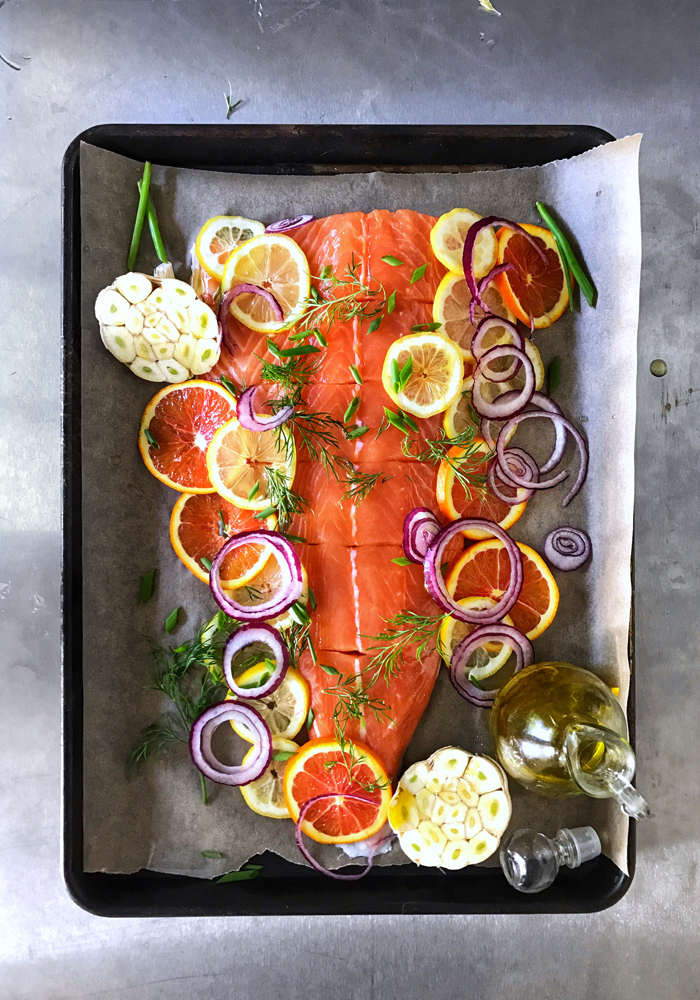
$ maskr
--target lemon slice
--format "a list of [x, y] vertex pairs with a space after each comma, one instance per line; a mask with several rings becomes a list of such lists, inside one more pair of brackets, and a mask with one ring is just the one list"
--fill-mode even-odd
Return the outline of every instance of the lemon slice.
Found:
[[[469, 674], [470, 679], [478, 681], [490, 677], [505, 665], [512, 653], [512, 646], [494, 641], [486, 643], [476, 651], [471, 659]], [[460, 621], [450, 615], [442, 623], [439, 634], [439, 647], [445, 663], [448, 667], [456, 646], [477, 627]], [[487, 597], [465, 597], [458, 602], [461, 606], [474, 610], [488, 609], [494, 606], [494, 601]], [[503, 619], [504, 624], [513, 625], [512, 619], [507, 614]]]
[[233, 252], [225, 265], [222, 281], [222, 293], [236, 285], [246, 283], [255, 285], [270, 292], [281, 307], [284, 318], [282, 322], [275, 318], [269, 304], [262, 296], [248, 293], [243, 293], [235, 298], [230, 307], [230, 312], [245, 326], [257, 332], [272, 333], [292, 327], [301, 317], [308, 305], [310, 290], [310, 272], [307, 258], [296, 242], [287, 236], [276, 234], [262, 234], [251, 239]]
[[[297, 744], [287, 739], [272, 737], [273, 758], [262, 776], [254, 781], [240, 787], [241, 793], [247, 805], [255, 812], [268, 818], [283, 819], [290, 818], [283, 794], [283, 780], [288, 760], [292, 758], [286, 754], [296, 755], [299, 749]], [[256, 747], [251, 747], [243, 760], [244, 764], [256, 751]], [[284, 756], [284, 760], [274, 760], [276, 755]]]
[[[433, 416], [446, 410], [461, 392], [463, 377], [463, 359], [457, 347], [446, 337], [439, 333], [420, 333], [399, 338], [390, 346], [385, 358], [382, 374], [383, 386], [390, 397], [402, 410], [422, 418]], [[402, 388], [397, 389], [394, 380], [395, 371], [403, 372], [410, 358], [411, 372]]]
[[257, 432], [247, 430], [234, 418], [217, 430], [208, 446], [206, 458], [208, 474], [216, 492], [237, 506], [253, 510], [262, 510], [271, 506], [269, 487], [269, 471], [274, 470], [286, 477], [286, 485], [292, 486], [296, 470], [296, 453], [292, 433], [283, 427], [271, 431]]
[[[308, 683], [299, 671], [289, 666], [282, 682], [275, 691], [261, 699], [250, 699], [246, 702], [260, 713], [269, 727], [273, 737], [289, 740], [297, 735], [306, 722], [310, 704], [310, 691]], [[242, 673], [236, 680], [239, 686], [259, 686], [268, 668], [263, 660]], [[244, 724], [232, 719], [231, 724], [236, 733], [242, 738], [253, 743], [256, 739]], [[227, 700], [235, 700], [233, 694], [228, 694]]]
[[[446, 435], [450, 438], [457, 438], [469, 427], [473, 428], [474, 432], [478, 434], [479, 422], [475, 423], [472, 417], [473, 407], [470, 413], [471, 399], [471, 391], [473, 383], [473, 379], [471, 375], [463, 380], [461, 392], [444, 413], [443, 424]], [[478, 415], [474, 414], [478, 419]]]
[[229, 216], [216, 216], [206, 222], [197, 236], [195, 244], [195, 253], [201, 265], [210, 276], [221, 281], [224, 271], [224, 267], [232, 252], [239, 246], [256, 236], [263, 234], [266, 229], [262, 223], [241, 217]]
[[[433, 251], [440, 262], [452, 272], [464, 276], [462, 257], [465, 240], [470, 227], [483, 217], [468, 209], [456, 208], [440, 217], [430, 233], [430, 240]], [[488, 227], [480, 232], [475, 245], [474, 264], [475, 276], [479, 278], [484, 276], [496, 265], [498, 254], [498, 242], [492, 227]]]
[[[469, 306], [472, 298], [463, 275], [448, 273], [442, 280], [437, 290], [433, 304], [433, 321], [442, 324], [440, 331], [454, 341], [461, 350], [465, 360], [473, 360], [471, 345], [476, 328], [485, 315], [480, 307], [476, 308], [474, 324], [469, 319]], [[516, 318], [505, 305], [500, 291], [492, 282], [481, 296], [493, 314], [514, 323]], [[499, 328], [495, 327], [487, 335], [493, 342], [488, 343], [489, 348], [495, 346], [499, 341]], [[504, 327], [500, 339], [509, 342]]]
[[[279, 562], [274, 558], [270, 558], [254, 579], [241, 586], [230, 590], [230, 595], [236, 602], [246, 606], [253, 606], [271, 599], [280, 589], [284, 582]], [[291, 609], [274, 618], [266, 623], [279, 630], [283, 631], [290, 628], [295, 622]], [[298, 602], [306, 607], [309, 597], [308, 577], [304, 566], [302, 564], [302, 591]]]

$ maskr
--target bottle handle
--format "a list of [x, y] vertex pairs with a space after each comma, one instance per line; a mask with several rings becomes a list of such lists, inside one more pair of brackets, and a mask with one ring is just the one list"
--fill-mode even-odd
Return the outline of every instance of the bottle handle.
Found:
[[[564, 743], [567, 758], [573, 779], [585, 793], [594, 797], [615, 797], [623, 812], [635, 819], [640, 819], [651, 815], [650, 808], [644, 799], [631, 784], [636, 765], [634, 754], [628, 742], [609, 729], [597, 725], [574, 724], [567, 726]], [[583, 750], [591, 750], [591, 758], [584, 764], [581, 759]]]

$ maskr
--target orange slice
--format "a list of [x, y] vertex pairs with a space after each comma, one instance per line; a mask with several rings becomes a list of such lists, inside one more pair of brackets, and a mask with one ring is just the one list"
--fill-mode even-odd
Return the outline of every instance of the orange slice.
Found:
[[[499, 539], [490, 539], [476, 543], [462, 553], [447, 569], [445, 580], [448, 591], [457, 601], [464, 597], [481, 596], [498, 600], [505, 591], [510, 574], [510, 563], [504, 544]], [[517, 543], [522, 554], [524, 576], [522, 589], [517, 602], [509, 612], [515, 626], [532, 640], [540, 636], [551, 623], [556, 614], [559, 601], [559, 593], [556, 582], [540, 555], [529, 547], [521, 543]]]
[[[463, 274], [448, 273], [444, 276], [436, 292], [433, 304], [433, 321], [442, 324], [440, 331], [450, 338], [458, 347], [467, 361], [474, 361], [471, 351], [471, 344], [477, 326], [486, 315], [478, 305], [475, 309], [475, 322], [470, 323], [469, 310], [471, 295]], [[493, 281], [481, 296], [494, 314], [511, 322], [515, 322], [515, 317], [506, 304], [499, 289]], [[497, 327], [492, 332], [493, 341], [487, 346], [495, 346], [499, 340]], [[503, 336], [503, 340], [510, 339]]]
[[379, 830], [386, 820], [391, 796], [391, 782], [383, 765], [370, 749], [358, 742], [347, 741], [344, 752], [334, 738], [320, 738], [305, 744], [296, 756], [289, 760], [284, 777], [284, 796], [290, 816], [296, 821], [305, 802], [319, 795], [329, 793], [349, 793], [361, 797], [365, 803], [341, 797], [328, 799], [311, 806], [302, 825], [303, 832], [315, 841], [322, 843], [349, 843], [365, 839]]
[[[209, 571], [202, 559], [212, 560], [229, 537], [242, 531], [259, 530], [262, 526], [274, 531], [277, 525], [276, 517], [272, 515], [263, 522], [253, 516], [253, 512], [236, 506], [215, 493], [203, 494], [186, 493], [179, 497], [174, 506], [170, 522], [170, 539], [176, 554], [190, 571], [205, 583], [209, 583]], [[264, 567], [270, 557], [268, 546], [252, 543], [247, 546], [237, 549], [224, 559], [220, 574], [222, 586], [229, 589], [242, 587], [251, 582]]]
[[[470, 450], [471, 454], [461, 467], [467, 475], [478, 477], [486, 477], [488, 460], [492, 455], [482, 438], [475, 436], [471, 448], [453, 447], [448, 453], [447, 459], [441, 461], [438, 472], [436, 490], [436, 497], [440, 511], [447, 519], [454, 520], [463, 517], [476, 517], [488, 519], [507, 529], [517, 522], [524, 512], [527, 501], [511, 506], [502, 501], [492, 493], [486, 482], [474, 485], [468, 496], [463, 485], [456, 476], [454, 466], [448, 459], [457, 462]], [[471, 539], [484, 539], [490, 537], [487, 532], [476, 529], [467, 529], [461, 533]], [[480, 456], [484, 456], [484, 461], [479, 461]]]
[[138, 441], [140, 452], [149, 471], [167, 485], [181, 492], [196, 493], [214, 493], [214, 488], [207, 472], [206, 457], [207, 448], [218, 428], [235, 417], [235, 401], [224, 388], [207, 380], [191, 380], [184, 383], [167, 385], [152, 398], [142, 416]]
[[522, 228], [532, 235], [546, 251], [547, 265], [534, 248], [521, 234], [505, 229], [499, 230], [499, 263], [512, 263], [513, 269], [500, 274], [494, 279], [507, 307], [523, 322], [530, 326], [532, 316], [535, 328], [547, 328], [562, 315], [569, 303], [565, 277], [561, 261], [554, 238], [548, 229], [522, 223]]

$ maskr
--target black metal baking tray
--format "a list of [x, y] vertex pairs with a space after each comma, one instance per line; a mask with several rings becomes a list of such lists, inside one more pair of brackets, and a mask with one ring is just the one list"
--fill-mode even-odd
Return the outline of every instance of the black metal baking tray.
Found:
[[[83, 872], [83, 790], [81, 428], [80, 286], [81, 282], [80, 141], [137, 159], [168, 165], [232, 171], [280, 174], [331, 173], [374, 169], [394, 171], [441, 170], [529, 166], [575, 155], [614, 139], [609, 133], [591, 126], [366, 126], [108, 125], [88, 129], [68, 146], [63, 163], [63, 327], [64, 333], [63, 498], [64, 876], [73, 899], [87, 910], [103, 916], [436, 913], [553, 913], [598, 911], [617, 903], [631, 883], [635, 857], [635, 823], [630, 826], [628, 860], [629, 876], [603, 855], [575, 870], [564, 870], [549, 889], [537, 895], [521, 895], [508, 885], [499, 868], [475, 867], [449, 873], [407, 865], [373, 869], [364, 880], [342, 884], [268, 853], [257, 859], [264, 865], [256, 880], [218, 884], [208, 880], [143, 871], [127, 875]], [[634, 724], [634, 686], [629, 701], [630, 730]]]

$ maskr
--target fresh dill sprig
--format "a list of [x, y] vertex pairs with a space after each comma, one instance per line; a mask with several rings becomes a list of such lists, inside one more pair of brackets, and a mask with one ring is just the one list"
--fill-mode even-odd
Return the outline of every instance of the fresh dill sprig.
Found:
[[[325, 326], [327, 332], [334, 324], [347, 322], [356, 317], [362, 322], [370, 321], [370, 330], [376, 329], [381, 321], [381, 315], [387, 303], [387, 296], [383, 285], [377, 281], [374, 286], [364, 283], [359, 275], [360, 267], [353, 254], [341, 276], [335, 275], [327, 265], [315, 280], [323, 282], [324, 286], [321, 293], [314, 285], [301, 321], [305, 331]], [[327, 297], [324, 292], [341, 292]]]
[[353, 469], [349, 471], [345, 479], [347, 486], [342, 498], [344, 500], [349, 499], [358, 504], [367, 498], [380, 479], [383, 484], [393, 477], [393, 474], [371, 473], [363, 473]]
[[338, 673], [339, 680], [334, 686], [324, 689], [322, 693], [337, 697], [337, 702], [333, 714], [334, 725], [341, 725], [343, 732], [346, 723], [351, 720], [363, 722], [365, 710], [371, 712], [377, 722], [391, 721], [392, 716], [390, 707], [382, 698], [373, 698], [368, 692], [368, 688], [363, 688], [362, 676], [354, 674], [344, 675]]
[[277, 510], [278, 520], [283, 527], [287, 525], [294, 514], [301, 514], [309, 505], [309, 501], [298, 493], [294, 491], [285, 472], [279, 469], [267, 468], [267, 490], [271, 503]]
[[[487, 476], [479, 471], [492, 456], [490, 452], [485, 455], [479, 444], [475, 443], [475, 428], [469, 423], [457, 437], [448, 437], [441, 428], [439, 437], [425, 440], [425, 449], [416, 454], [412, 450], [414, 442], [406, 438], [401, 446], [405, 454], [420, 461], [436, 465], [445, 460], [453, 470], [455, 479], [459, 482], [468, 498], [473, 498], [475, 492], [478, 496], [486, 491]], [[451, 455], [450, 451], [454, 448], [463, 449], [460, 455]]]
[[[128, 758], [132, 765], [140, 765], [157, 756], [175, 744], [188, 741], [191, 725], [206, 708], [223, 699], [227, 689], [221, 667], [221, 651], [226, 640], [238, 623], [220, 611], [210, 622], [200, 628], [193, 639], [177, 647], [163, 646], [153, 641], [149, 642], [155, 665], [151, 680], [152, 687], [166, 696], [172, 704], [172, 709], [163, 713], [158, 721], [143, 730], [139, 742]], [[206, 782], [200, 774], [203, 801], [206, 805]]]
[[439, 645], [439, 631], [442, 623], [448, 615], [444, 614], [425, 616], [404, 609], [387, 622], [387, 630], [377, 635], [365, 637], [374, 640], [379, 644], [368, 648], [368, 652], [376, 654], [371, 658], [365, 670], [371, 677], [370, 683], [374, 683], [382, 675], [386, 684], [395, 676], [399, 674], [405, 662], [406, 651], [411, 647], [415, 647], [415, 655], [420, 662], [429, 646], [433, 645], [437, 651], [441, 652]]
[[339, 446], [338, 433], [344, 431], [343, 424], [328, 413], [303, 409], [297, 409], [284, 426], [292, 427], [298, 433], [299, 448], [305, 450], [312, 461], [320, 461], [328, 474], [332, 474], [337, 481], [340, 473], [347, 470], [349, 463], [345, 457], [337, 452]]
[[320, 369], [321, 365], [320, 361], [310, 361], [308, 356], [297, 356], [275, 363], [260, 358], [256, 355], [262, 362], [262, 366], [260, 376], [261, 380], [276, 383], [289, 394], [299, 394], [293, 405], [297, 404], [301, 398], [301, 390], [311, 382]]
[[325, 769], [331, 770], [340, 764], [345, 768], [351, 781], [370, 794], [379, 789], [383, 789], [387, 787], [385, 780], [377, 780], [370, 782], [365, 782], [354, 772], [366, 759], [364, 755], [357, 753], [354, 743], [345, 736], [345, 731], [334, 711], [333, 717], [335, 738], [339, 746], [341, 755], [341, 761], [329, 761], [324, 764]]
[[[297, 621], [293, 621], [292, 625], [285, 631], [285, 637], [290, 657], [290, 662], [291, 666], [298, 669], [300, 657], [306, 648], [313, 649], [309, 635], [310, 627], [310, 620], [302, 624]], [[316, 656], [314, 651], [311, 656]]]

